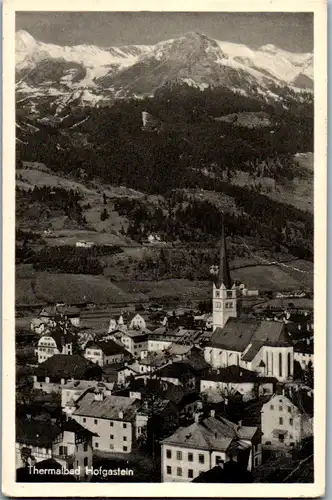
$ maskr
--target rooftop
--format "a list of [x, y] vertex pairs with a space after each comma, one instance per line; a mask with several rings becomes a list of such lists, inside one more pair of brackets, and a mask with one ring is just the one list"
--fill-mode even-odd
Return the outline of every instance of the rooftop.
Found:
[[251, 344], [252, 345], [245, 356], [247, 361], [252, 360], [259, 350], [263, 345], [282, 346], [289, 344], [286, 338], [284, 324], [280, 322], [261, 321], [245, 319], [229, 318], [224, 328], [216, 328], [212, 335], [208, 345], [212, 347], [242, 352]]
[[175, 431], [173, 435], [163, 440], [162, 444], [166, 444], [191, 448], [195, 448], [204, 450], [227, 451], [233, 440], [244, 439], [251, 439], [257, 431], [257, 427], [242, 427], [222, 417], [218, 418], [212, 417], [208, 417], [199, 422], [194, 423], [188, 427], [181, 427]]
[[79, 354], [68, 355], [56, 354], [39, 365], [35, 372], [36, 377], [45, 377], [47, 376], [54, 379], [73, 379], [82, 380], [97, 379], [101, 377], [102, 369]]
[[87, 416], [104, 419], [117, 420], [131, 421], [134, 417], [137, 410], [137, 405], [131, 398], [111, 395], [104, 395], [102, 400], [96, 400], [94, 392], [87, 392], [82, 398], [77, 401], [77, 409], [74, 413], [74, 415]]
[[104, 355], [109, 356], [120, 354], [129, 354], [129, 352], [122, 346], [117, 343], [113, 340], [112, 339], [108, 339], [106, 340], [96, 340], [88, 341], [85, 347], [85, 349], [90, 349], [92, 348], [97, 349], [101, 349], [104, 354]]
[[189, 373], [191, 374], [195, 374], [196, 370], [188, 363], [179, 361], [180, 362], [174, 362], [167, 365], [161, 368], [154, 372], [154, 373], [157, 377], [166, 378], [178, 378], [184, 375]]

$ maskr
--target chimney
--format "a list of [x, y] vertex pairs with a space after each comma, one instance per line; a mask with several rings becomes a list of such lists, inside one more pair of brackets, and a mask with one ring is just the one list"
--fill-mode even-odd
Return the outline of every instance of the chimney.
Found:
[[215, 416], [215, 411], [216, 410], [212, 409], [210, 411], [210, 416], [214, 418]]
[[94, 394], [94, 400], [97, 401], [103, 401], [104, 397], [104, 395], [102, 391], [96, 391]]
[[242, 427], [242, 420], [239, 420], [238, 423], [238, 427]]
[[124, 418], [124, 414], [123, 411], [119, 411], [118, 414], [119, 419], [123, 420], [122, 419]]

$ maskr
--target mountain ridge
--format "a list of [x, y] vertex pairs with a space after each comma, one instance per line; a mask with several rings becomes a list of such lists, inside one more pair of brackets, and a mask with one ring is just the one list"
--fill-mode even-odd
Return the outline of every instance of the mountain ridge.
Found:
[[311, 53], [291, 53], [270, 44], [265, 45], [255, 50], [242, 44], [238, 44], [217, 40], [198, 32], [191, 32], [177, 38], [161, 41], [154, 45], [137, 45], [102, 47], [94, 45], [83, 45], [63, 46], [41, 42], [32, 37], [28, 32], [21, 30], [16, 33], [16, 87], [18, 98], [29, 96], [33, 102], [31, 108], [36, 104], [36, 99], [43, 97], [60, 103], [78, 90], [84, 91], [81, 105], [89, 104], [95, 106], [102, 101], [110, 103], [118, 99], [139, 98], [153, 95], [166, 84], [173, 83], [200, 89], [224, 87], [233, 92], [254, 97], [264, 102], [273, 102], [282, 101], [282, 93], [297, 93], [296, 100], [306, 99], [306, 94], [311, 93], [313, 85], [313, 58]]

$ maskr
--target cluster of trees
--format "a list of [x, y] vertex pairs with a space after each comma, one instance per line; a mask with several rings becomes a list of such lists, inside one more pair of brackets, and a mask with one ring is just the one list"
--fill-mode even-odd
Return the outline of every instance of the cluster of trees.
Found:
[[222, 219], [228, 235], [255, 238], [258, 244], [262, 239], [271, 251], [280, 251], [281, 245], [293, 255], [301, 258], [313, 260], [313, 219], [311, 214], [302, 211], [292, 206], [270, 200], [269, 198], [254, 191], [220, 182], [219, 190], [235, 198], [237, 207], [235, 211], [223, 212], [213, 203], [192, 198], [185, 204], [178, 195], [168, 199], [168, 205], [166, 209], [162, 206], [145, 204], [144, 200], [120, 199], [115, 203], [115, 209], [122, 215], [126, 215], [130, 222], [127, 231], [128, 236], [139, 241], [144, 241], [149, 234], [156, 232], [164, 239], [171, 241], [215, 241], [220, 235]]
[[85, 225], [86, 221], [81, 204], [82, 196], [78, 190], [61, 188], [57, 186], [53, 187], [49, 186], [36, 186], [28, 190], [16, 188], [16, 212], [18, 216], [24, 216], [33, 210], [34, 207], [38, 206], [48, 213], [54, 213], [54, 211], [60, 211], [72, 220], [76, 221], [80, 224]]
[[35, 270], [60, 273], [83, 274], [92, 274], [97, 275], [103, 273], [103, 268], [102, 257], [111, 256], [124, 251], [118, 246], [102, 246], [96, 245], [90, 248], [78, 248], [70, 245], [56, 246], [49, 247], [45, 246], [38, 250], [33, 249], [26, 245], [16, 245], [16, 263], [32, 263]]

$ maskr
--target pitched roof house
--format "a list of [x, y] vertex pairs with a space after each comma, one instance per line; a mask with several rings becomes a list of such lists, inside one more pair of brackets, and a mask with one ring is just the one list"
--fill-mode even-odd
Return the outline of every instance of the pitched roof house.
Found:
[[181, 427], [171, 436], [162, 441], [162, 481], [190, 481], [204, 472], [211, 469], [221, 462], [225, 463], [235, 457], [238, 462], [244, 464], [246, 469], [250, 470], [261, 462], [261, 450], [260, 446], [261, 432], [255, 427], [244, 427], [221, 417], [216, 418], [213, 411], [211, 416], [200, 421], [197, 417], [195, 423], [187, 427]]

